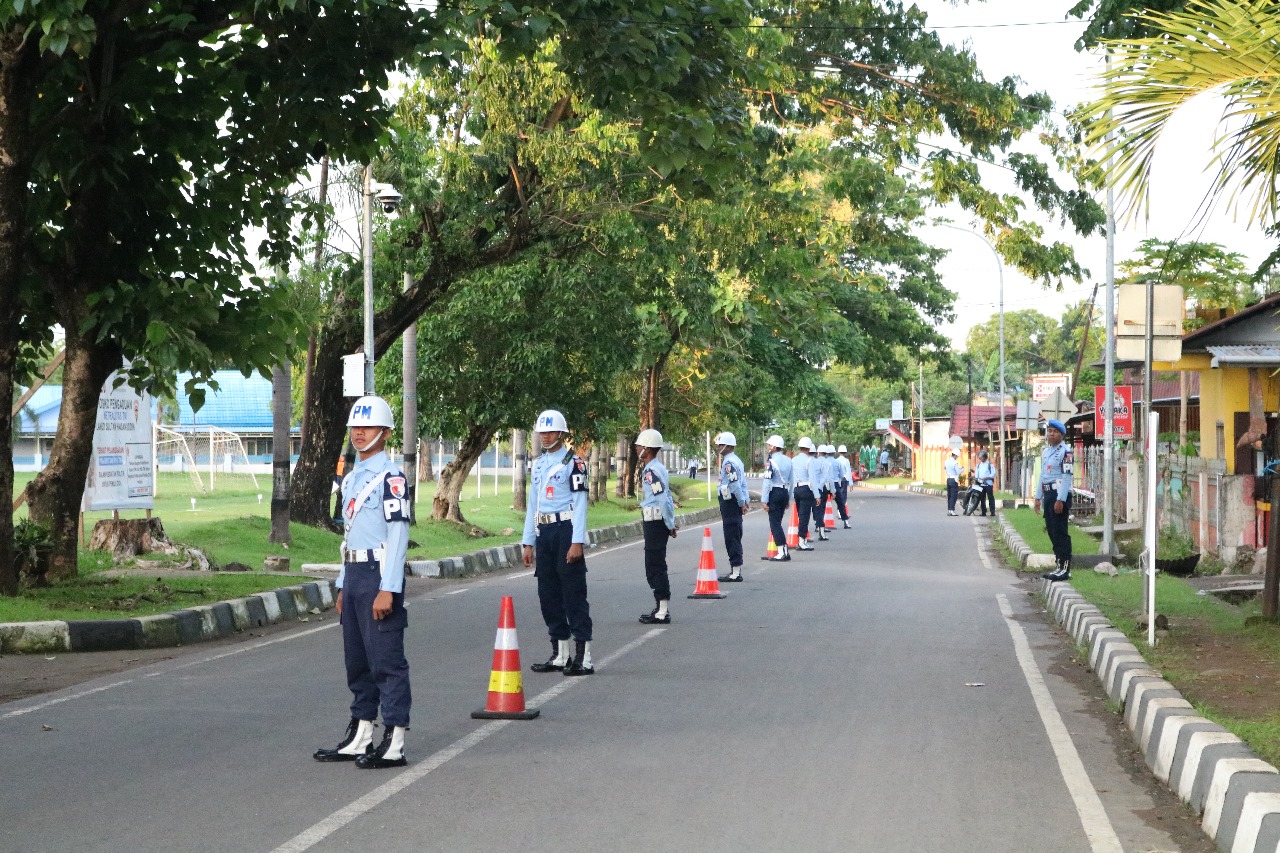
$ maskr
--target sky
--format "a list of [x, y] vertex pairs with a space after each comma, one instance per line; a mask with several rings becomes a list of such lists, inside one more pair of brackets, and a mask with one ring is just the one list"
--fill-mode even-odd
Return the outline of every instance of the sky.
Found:
[[[1016, 76], [1031, 90], [1047, 92], [1061, 112], [1091, 98], [1094, 73], [1102, 67], [1101, 57], [1078, 53], [1073, 46], [1085, 23], [1065, 15], [1074, 0], [992, 0], [957, 6], [947, 0], [915, 0], [943, 41], [970, 46], [988, 80]], [[1128, 216], [1117, 206], [1116, 264], [1132, 256], [1138, 243], [1145, 238], [1215, 242], [1244, 255], [1252, 270], [1275, 247], [1257, 227], [1246, 229], [1243, 218], [1235, 218], [1222, 199], [1206, 218], [1196, 213], [1212, 182], [1212, 173], [1205, 171], [1213, 156], [1212, 145], [1224, 102], [1208, 96], [1189, 103], [1175, 119], [1156, 151], [1150, 210], [1148, 218]], [[938, 267], [945, 285], [957, 294], [956, 322], [942, 329], [960, 349], [970, 328], [999, 312], [999, 291], [995, 256], [979, 237], [954, 228], [930, 227], [919, 231], [923, 238], [951, 253]], [[1091, 272], [1083, 284], [1068, 283], [1059, 294], [1047, 289], [1006, 266], [1004, 270], [1004, 308], [1006, 313], [1032, 308], [1057, 318], [1067, 305], [1089, 298], [1095, 282], [1105, 284], [1106, 239], [1099, 237], [1086, 240], [1064, 231], [1053, 231], [1053, 237], [1074, 244], [1079, 262]], [[960, 212], [948, 216], [956, 226], [969, 227], [973, 219]], [[985, 167], [994, 181], [1003, 179], [998, 168]], [[1100, 315], [1104, 305], [1100, 294], [1096, 309]]]

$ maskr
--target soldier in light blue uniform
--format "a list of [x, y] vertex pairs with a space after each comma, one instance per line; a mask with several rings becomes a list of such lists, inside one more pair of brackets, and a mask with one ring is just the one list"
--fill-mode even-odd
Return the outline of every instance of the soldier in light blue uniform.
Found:
[[[545, 663], [530, 666], [534, 672], [562, 671], [566, 676], [581, 676], [595, 673], [591, 657], [592, 623], [587, 595], [585, 553], [588, 487], [585, 462], [563, 444], [569, 432], [563, 414], [549, 409], [540, 414], [534, 427], [544, 451], [534, 464], [522, 541], [524, 566], [535, 568], [541, 610], [553, 647], [552, 657]], [[573, 637], [574, 651], [570, 654], [568, 641]]]
[[836, 457], [836, 461], [838, 469], [838, 475], [836, 483], [836, 507], [842, 521], [844, 529], [850, 529], [849, 516], [847, 505], [847, 499], [848, 489], [852, 481], [852, 464], [847, 455], [847, 446], [842, 444], [837, 450], [840, 455]]
[[783, 526], [783, 517], [790, 503], [794, 480], [792, 460], [783, 453], [784, 443], [782, 438], [775, 434], [766, 441], [766, 448], [769, 454], [765, 464], [763, 498], [768, 508], [770, 529], [777, 551], [773, 558], [761, 558], [777, 561], [787, 561], [791, 559], [786, 542], [786, 533]]
[[809, 537], [809, 525], [815, 506], [818, 489], [814, 482], [814, 474], [815, 460], [807, 451], [815, 449], [810, 437], [804, 436], [797, 441], [797, 452], [791, 461], [792, 469], [793, 498], [795, 502], [798, 516], [798, 550], [803, 551], [814, 550]]
[[733, 433], [723, 432], [715, 437], [716, 450], [720, 458], [719, 470], [718, 495], [723, 530], [730, 567], [730, 574], [718, 577], [721, 582], [741, 582], [743, 578], [741, 571], [743, 560], [742, 538], [743, 528], [743, 517], [749, 509], [750, 499], [743, 463], [734, 451], [736, 439]]
[[814, 481], [814, 488], [817, 498], [814, 515], [815, 528], [818, 532], [820, 541], [827, 541], [829, 537], [826, 532], [825, 516], [827, 501], [833, 499], [835, 466], [831, 457], [826, 455], [834, 449], [824, 444], [820, 444], [816, 449], [817, 456], [814, 461], [813, 477]]
[[1060, 420], [1050, 419], [1046, 428], [1046, 445], [1042, 450], [1040, 470], [1040, 491], [1035, 501], [1035, 511], [1039, 512], [1043, 501], [1046, 530], [1052, 543], [1056, 562], [1056, 570], [1042, 574], [1043, 578], [1053, 581], [1064, 581], [1070, 579], [1070, 567], [1072, 556], [1072, 545], [1068, 528], [1073, 480], [1073, 455], [1070, 447], [1064, 440], [1066, 433], [1065, 425]]
[[640, 507], [644, 540], [644, 558], [646, 578], [651, 588], [656, 604], [652, 612], [639, 616], [641, 624], [670, 624], [669, 604], [671, 596], [666, 555], [668, 540], [677, 536], [674, 502], [667, 469], [657, 458], [663, 446], [663, 438], [657, 430], [645, 429], [640, 432], [635, 442], [639, 461], [643, 464]]
[[[404, 569], [411, 515], [406, 478], [383, 451], [393, 425], [391, 409], [383, 399], [369, 395], [355, 401], [348, 422], [359, 460], [342, 482], [342, 516], [344, 521], [343, 564], [336, 582], [338, 590], [335, 606], [341, 621], [348, 686], [352, 692], [351, 719], [344, 739], [334, 748], [315, 751], [314, 759], [325, 762], [354, 761], [362, 770], [405, 766], [404, 736], [409, 724], [411, 697], [408, 664], [403, 652], [403, 634], [408, 621], [403, 601]], [[374, 721], [381, 705], [384, 739], [376, 748], [372, 744]]]

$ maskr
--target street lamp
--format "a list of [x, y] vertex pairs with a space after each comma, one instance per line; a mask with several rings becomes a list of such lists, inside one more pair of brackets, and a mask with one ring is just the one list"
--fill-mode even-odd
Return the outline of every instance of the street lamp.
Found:
[[393, 186], [372, 181], [371, 166], [366, 166], [363, 175], [363, 241], [364, 245], [363, 270], [363, 303], [364, 395], [374, 395], [374, 325], [372, 207], [375, 196], [385, 213], [394, 213], [398, 207], [402, 196]]

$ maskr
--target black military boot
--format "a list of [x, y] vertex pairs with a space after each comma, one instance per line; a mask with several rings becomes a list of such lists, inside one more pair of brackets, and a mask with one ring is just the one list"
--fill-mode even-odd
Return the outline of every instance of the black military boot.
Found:
[[375, 724], [371, 721], [358, 720], [353, 718], [348, 725], [343, 740], [335, 747], [331, 749], [319, 749], [312, 755], [315, 760], [323, 762], [331, 762], [354, 761], [360, 756], [372, 750], [372, 741]]
[[404, 735], [407, 729], [399, 726], [385, 726], [383, 739], [377, 748], [370, 752], [357, 758], [356, 766], [361, 769], [380, 769], [407, 766], [407, 761], [404, 751]]
[[536, 673], [557, 672], [563, 671], [570, 657], [568, 640], [553, 641], [552, 646], [553, 650], [552, 655], [546, 663], [535, 663], [530, 666], [531, 670]]
[[590, 652], [590, 641], [575, 640], [575, 649], [573, 657], [564, 668], [564, 676], [583, 676], [595, 673]]
[[1057, 567], [1054, 571], [1043, 573], [1041, 577], [1052, 582], [1058, 582], [1065, 581], [1070, 579], [1070, 558], [1056, 560]]

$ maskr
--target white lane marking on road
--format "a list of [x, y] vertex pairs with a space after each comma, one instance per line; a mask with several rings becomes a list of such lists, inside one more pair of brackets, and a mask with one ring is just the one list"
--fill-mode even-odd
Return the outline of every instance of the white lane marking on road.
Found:
[[446, 592], [445, 595], [454, 595], [463, 593], [467, 592], [471, 588], [461, 588]]
[[1075, 806], [1093, 853], [1123, 853], [1123, 849], [1101, 802], [1040, 673], [1025, 633], [1013, 618], [1013, 612], [1005, 595], [999, 593], [996, 598], [1012, 638], [1016, 655], [1054, 752], [1062, 775]]
[[50, 700], [25, 708], [19, 709], [0, 715], [0, 720], [19, 716], [34, 712], [64, 702], [101, 692], [126, 684], [131, 683], [134, 679], [128, 679], [78, 692], [70, 695]]
[[[412, 765], [389, 781], [378, 787], [276, 848], [272, 853], [302, 853], [386, 800], [418, 781], [459, 755], [510, 725], [512, 720], [496, 720], [486, 724], [422, 761]], [[540, 707], [586, 679], [582, 678], [563, 678], [560, 682], [526, 703], [527, 707], [534, 708]], [[606, 667], [654, 637], [664, 633], [664, 629], [655, 628], [635, 639], [599, 662], [597, 666]]]

